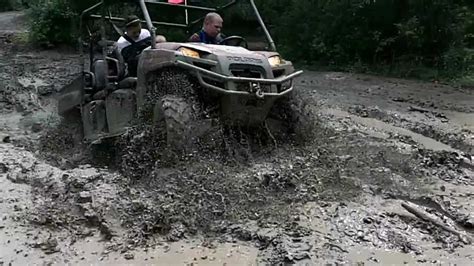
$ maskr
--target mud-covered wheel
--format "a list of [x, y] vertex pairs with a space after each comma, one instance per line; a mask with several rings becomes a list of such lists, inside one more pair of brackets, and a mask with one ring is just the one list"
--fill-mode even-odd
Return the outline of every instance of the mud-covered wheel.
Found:
[[125, 176], [136, 179], [148, 176], [158, 165], [162, 167], [169, 167], [180, 161], [183, 157], [183, 151], [187, 151], [191, 142], [189, 124], [199, 119], [200, 107], [194, 84], [187, 73], [181, 69], [167, 68], [148, 74], [146, 78], [147, 83], [142, 104], [138, 107], [138, 114], [133, 126], [123, 135], [118, 140], [118, 156], [120, 160], [120, 170]]
[[166, 144], [172, 149], [181, 151], [186, 149], [191, 142], [191, 125], [193, 118], [193, 110], [190, 104], [187, 103], [184, 98], [172, 95], [164, 95], [155, 106], [153, 113], [153, 124], [155, 129], [158, 130], [165, 134]]

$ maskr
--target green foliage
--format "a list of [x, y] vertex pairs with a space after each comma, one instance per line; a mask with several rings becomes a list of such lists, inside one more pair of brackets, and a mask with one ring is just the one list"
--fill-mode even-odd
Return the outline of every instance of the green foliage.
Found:
[[82, 10], [97, 2], [94, 0], [83, 0], [79, 1], [71, 0], [31, 0], [27, 2], [30, 33], [30, 39], [35, 43], [41, 45], [73, 44], [76, 42], [78, 34], [79, 15]]
[[[434, 78], [442, 76], [449, 77], [472, 75], [473, 68], [474, 32], [474, 1], [470, 0], [299, 0], [255, 0], [277, 43], [279, 50], [284, 56], [303, 64], [316, 64], [341, 69], [367, 70], [377, 68], [407, 75], [427, 75]], [[74, 40], [79, 12], [96, 2], [96, 0], [33, 0], [28, 2], [31, 6], [31, 32], [33, 40], [40, 43], [69, 43]], [[255, 19], [248, 3], [244, 3], [224, 14], [226, 34], [246, 34], [249, 29], [255, 31]], [[151, 16], [161, 20], [173, 22], [184, 22], [183, 12], [161, 7], [150, 8]], [[167, 35], [168, 40], [183, 40], [190, 32], [158, 28], [158, 33]], [[139, 9], [111, 9], [114, 15], [142, 14]], [[200, 2], [204, 6], [218, 6], [230, 0], [209, 0]], [[190, 11], [191, 20], [201, 17], [203, 12]]]
[[450, 77], [465, 76], [474, 73], [474, 49], [467, 48], [460, 46], [462, 47], [452, 47], [446, 52], [441, 56], [441, 60], [440, 68], [445, 75]]
[[74, 39], [74, 19], [77, 15], [77, 13], [73, 11], [67, 0], [46, 0], [44, 1], [38, 1], [32, 4], [28, 12], [29, 17], [30, 35], [31, 40], [37, 44], [44, 45], [64, 43], [72, 43]]
[[25, 0], [0, 0], [0, 12], [6, 11], [17, 10], [22, 8], [26, 4]]
[[11, 5], [9, 0], [0, 0], [0, 12], [3, 11], [7, 11], [12, 9]]
[[375, 66], [386, 65], [408, 65], [415, 69], [427, 66], [437, 69], [441, 75], [451, 76], [472, 71], [472, 50], [474, 42], [474, 9], [472, 1], [438, 0], [425, 1], [415, 0], [364, 0], [338, 1], [322, 0], [294, 1], [279, 0], [269, 1], [259, 0], [259, 4], [267, 21], [273, 26], [272, 31], [281, 51], [291, 58], [311, 64], [316, 62], [337, 67], [352, 66], [359, 64]]

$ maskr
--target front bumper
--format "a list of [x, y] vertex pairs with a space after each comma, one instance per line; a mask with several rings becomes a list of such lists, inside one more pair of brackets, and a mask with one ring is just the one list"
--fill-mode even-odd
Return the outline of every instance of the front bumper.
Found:
[[[175, 65], [189, 70], [194, 72], [200, 84], [204, 87], [219, 93], [231, 95], [242, 95], [249, 96], [254, 95], [259, 98], [270, 97], [278, 97], [283, 96], [289, 93], [293, 90], [293, 79], [301, 75], [304, 71], [298, 71], [291, 74], [273, 79], [253, 78], [229, 76], [213, 72], [186, 62], [180, 61], [176, 61]], [[249, 91], [231, 90], [207, 82], [204, 77], [210, 78], [222, 82], [231, 82], [248, 84]], [[261, 85], [282, 85], [289, 82], [289, 86], [281, 91], [275, 92], [266, 92], [263, 90]]]

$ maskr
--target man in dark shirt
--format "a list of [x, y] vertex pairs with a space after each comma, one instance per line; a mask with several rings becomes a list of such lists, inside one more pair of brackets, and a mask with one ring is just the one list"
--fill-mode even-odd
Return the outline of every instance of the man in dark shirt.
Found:
[[219, 44], [224, 38], [221, 33], [223, 25], [223, 19], [219, 14], [215, 13], [208, 13], [204, 19], [203, 28], [198, 32], [194, 34], [189, 38], [189, 42], [197, 42], [209, 44]]

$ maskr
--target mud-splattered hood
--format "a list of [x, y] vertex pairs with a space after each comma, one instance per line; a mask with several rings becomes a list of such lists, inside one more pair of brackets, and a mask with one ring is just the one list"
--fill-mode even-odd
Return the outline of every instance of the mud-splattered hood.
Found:
[[217, 45], [197, 43], [176, 43], [171, 42], [167, 43], [162, 43], [157, 45], [157, 49], [161, 49], [176, 50], [182, 47], [184, 47], [208, 54], [213, 54], [217, 56], [237, 55], [242, 56], [258, 58], [263, 58], [268, 57], [273, 55], [277, 55], [279, 53], [271, 52], [259, 52], [251, 51], [245, 48], [241, 47], [221, 45]]
[[229, 54], [242, 55], [259, 55], [256, 53], [248, 50], [242, 47], [220, 45], [204, 44], [198, 43], [187, 43], [180, 46], [185, 47], [192, 49], [198, 50], [205, 53], [212, 53], [218, 55], [225, 55]]

